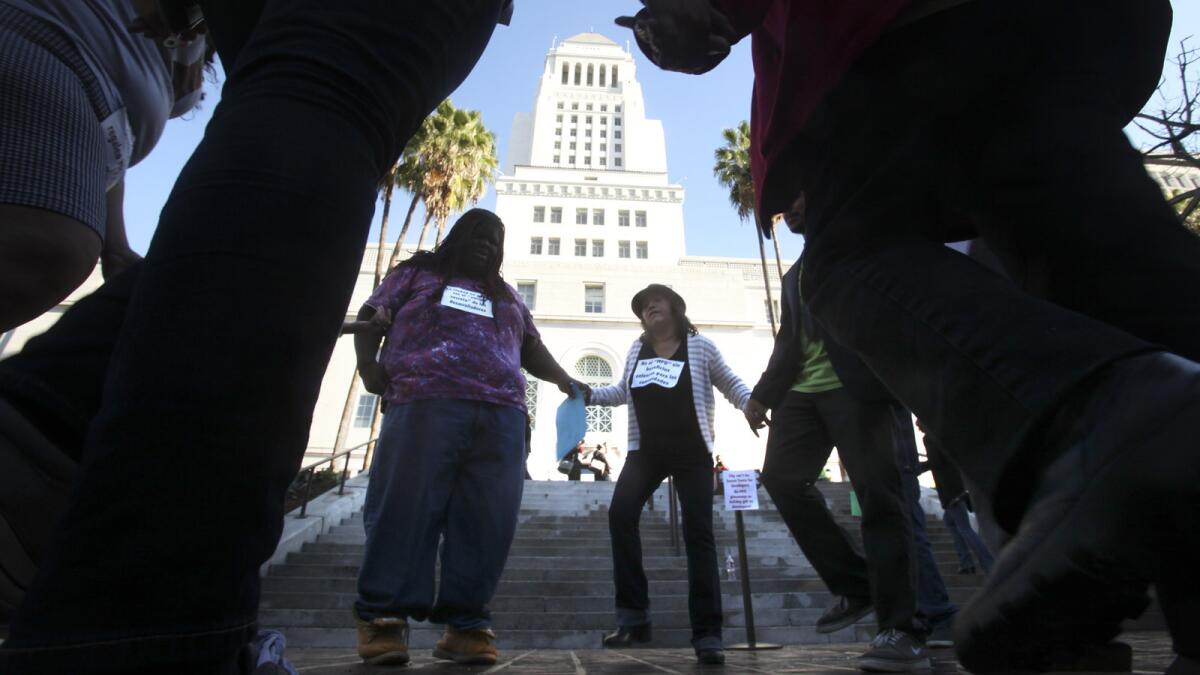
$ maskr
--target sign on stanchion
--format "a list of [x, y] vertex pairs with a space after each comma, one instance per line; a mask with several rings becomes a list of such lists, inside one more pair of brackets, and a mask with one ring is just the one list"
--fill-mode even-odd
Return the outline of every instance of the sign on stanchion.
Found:
[[736, 530], [739, 558], [739, 577], [743, 601], [747, 642], [726, 646], [729, 650], [761, 650], [782, 648], [780, 644], [759, 643], [756, 638], [750, 583], [749, 568], [742, 511], [758, 509], [757, 472], [752, 471], [726, 471], [721, 473], [725, 495], [725, 509], [735, 511]]

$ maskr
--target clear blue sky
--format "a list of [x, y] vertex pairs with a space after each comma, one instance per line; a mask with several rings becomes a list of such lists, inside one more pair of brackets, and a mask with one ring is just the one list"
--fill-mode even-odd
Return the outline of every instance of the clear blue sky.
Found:
[[[633, 45], [632, 49], [649, 116], [664, 121], [670, 178], [688, 190], [684, 209], [688, 255], [758, 257], [758, 248], [751, 225], [740, 224], [727, 199], [727, 193], [712, 177], [713, 151], [721, 142], [720, 131], [748, 118], [752, 78], [748, 40], [744, 40], [720, 67], [701, 77], [664, 72], [651, 65]], [[512, 118], [517, 112], [530, 110], [545, 56], [555, 37], [561, 39], [593, 29], [624, 45], [631, 35], [611, 22], [615, 14], [635, 12], [641, 5], [633, 0], [600, 3], [594, 0], [517, 0], [513, 26], [498, 27], [477, 68], [451, 97], [456, 106], [480, 110], [487, 125], [497, 134], [500, 160], [503, 164]], [[182, 120], [171, 121], [153, 154], [129, 172], [126, 194], [126, 217], [130, 241], [135, 251], [146, 252], [160, 211], [178, 172], [198, 142], [220, 94], [210, 84], [203, 109]], [[1170, 56], [1175, 54], [1180, 39], [1197, 34], [1190, 44], [1200, 48], [1200, 1], [1176, 0]], [[780, 234], [785, 259], [799, 255], [801, 240], [785, 232]], [[494, 207], [494, 192], [490, 191], [479, 204], [486, 208]], [[401, 211], [392, 222], [402, 219], [407, 200], [400, 194]]]

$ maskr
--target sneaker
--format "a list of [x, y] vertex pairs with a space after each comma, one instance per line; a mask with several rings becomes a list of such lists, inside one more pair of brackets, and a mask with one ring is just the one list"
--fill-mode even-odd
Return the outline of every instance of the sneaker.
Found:
[[932, 629], [926, 641], [927, 647], [934, 648], [948, 648], [954, 646], [952, 625], [952, 621], [943, 621]]
[[442, 639], [437, 642], [433, 652], [433, 656], [440, 659], [450, 660], [462, 665], [491, 665], [496, 663], [498, 652], [493, 643], [497, 637], [491, 629], [478, 629], [460, 630], [447, 625]]
[[697, 650], [696, 654], [698, 663], [704, 665], [721, 665], [725, 663], [725, 655], [723, 650], [719, 648], [711, 648], [705, 649]]
[[815, 628], [816, 632], [822, 634], [831, 633], [851, 625], [867, 615], [873, 610], [872, 601], [868, 598], [853, 598], [846, 596], [837, 596], [833, 605], [831, 605], [817, 621]]
[[358, 638], [358, 653], [365, 663], [376, 665], [402, 665], [408, 663], [410, 659], [408, 648], [409, 626], [405, 618], [391, 617], [381, 617], [366, 621], [356, 615]]
[[859, 659], [858, 666], [861, 670], [875, 672], [906, 672], [923, 669], [928, 669], [932, 666], [925, 647], [913, 634], [897, 629], [886, 629], [879, 632], [870, 644], [869, 648]]

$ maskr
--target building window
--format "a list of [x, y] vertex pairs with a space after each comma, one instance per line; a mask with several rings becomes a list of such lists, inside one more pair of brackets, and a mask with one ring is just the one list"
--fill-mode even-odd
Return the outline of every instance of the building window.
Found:
[[594, 68], [593, 64], [588, 64], [586, 72], [586, 82], [587, 86], [592, 86], [594, 79]]
[[[574, 70], [574, 84], [578, 86], [581, 84], [581, 75], [582, 71], [581, 64], [576, 64]], [[576, 109], [574, 104], [572, 109]]]
[[618, 227], [630, 227], [630, 211], [626, 210], [618, 210]]
[[588, 155], [584, 157], [584, 164], [587, 165], [591, 165], [591, 157], [592, 156]]
[[589, 103], [587, 105], [586, 103], [585, 109], [588, 111], [592, 111], [593, 109], [593, 104]]
[[578, 257], [586, 256], [587, 252], [587, 239], [576, 239], [574, 249], [574, 255]]
[[606, 138], [607, 136], [607, 130], [605, 129], [601, 129], [599, 134], [600, 138]]
[[592, 150], [592, 145], [589, 141], [588, 143], [585, 143], [585, 150], [589, 151]]
[[[613, 64], [612, 69], [612, 86], [615, 88], [618, 84], [618, 66]], [[621, 106], [617, 106], [618, 112]]]
[[584, 313], [604, 313], [604, 300], [605, 290], [603, 284], [585, 284]]
[[636, 227], [647, 227], [647, 216], [645, 211], [635, 211], [635, 223]]
[[578, 116], [576, 115], [571, 115], [571, 120], [570, 118], [571, 123], [577, 123], [578, 121]]
[[557, 115], [556, 116], [556, 122], [561, 123], [563, 120], [563, 115], [559, 114]]
[[[593, 122], [593, 117], [591, 116], [586, 116], [585, 121], [586, 124], [592, 124]], [[589, 108], [590, 110], [590, 105]]]
[[542, 252], [542, 247], [543, 241], [541, 237], [531, 237], [530, 253], [533, 255], [540, 255]]
[[614, 107], [615, 112], [621, 112], [622, 110], [622, 106], [619, 104]]
[[597, 225], [602, 226], [605, 224], [605, 220], [604, 216], [605, 212], [601, 209], [593, 209], [592, 214], [592, 221], [593, 225]]
[[550, 238], [548, 241], [548, 255], [556, 256], [560, 255], [560, 238]]
[[614, 135], [612, 136], [616, 139], [621, 139], [622, 137], [622, 131], [620, 130], [614, 130]]
[[771, 301], [764, 298], [764, 311], [767, 323], [773, 323], [780, 315], [780, 305], [778, 300]]
[[603, 152], [607, 150], [607, 144], [601, 142], [599, 150]]
[[607, 165], [607, 161], [605, 157], [600, 157], [599, 159], [599, 163], [602, 167]]
[[562, 131], [561, 127], [555, 129], [555, 134], [556, 136], [560, 136], [562, 135]]
[[578, 110], [579, 103], [572, 103], [571, 108], [573, 110]]
[[559, 141], [555, 141], [554, 144], [554, 149], [557, 149], [555, 150], [561, 149], [561, 142]]
[[562, 207], [552, 207], [550, 210], [550, 222], [553, 224], [558, 224], [562, 222]]
[[614, 157], [614, 165], [620, 167], [618, 166], [622, 166], [622, 160], [620, 157], [616, 157], [615, 159]]
[[576, 221], [575, 221], [577, 225], [587, 225], [587, 216], [588, 210], [585, 208], [578, 208], [576, 211]]
[[591, 127], [585, 127], [584, 134], [585, 136], [590, 137], [592, 136], [592, 131]]
[[601, 104], [600, 109], [601, 112], [605, 112], [609, 109], [608, 108], [607, 104]]
[[592, 257], [604, 257], [604, 240], [593, 240], [592, 245]]
[[600, 125], [603, 126], [607, 126], [608, 118], [606, 117], [601, 117], [600, 120]]
[[576, 137], [577, 135], [577, 130], [576, 128], [572, 128], [571, 127], [569, 136]]
[[621, 152], [622, 150], [622, 144], [620, 143], [615, 143], [614, 146], [614, 152]]
[[517, 287], [518, 293], [526, 307], [532, 311], [535, 309], [536, 301], [536, 282], [518, 282]]
[[631, 249], [629, 241], [618, 241], [618, 258], [630, 258], [631, 254]]
[[363, 428], [370, 427], [374, 414], [378, 399], [376, 395], [368, 393], [361, 393], [358, 399], [355, 411], [353, 426], [357, 428]]
[[618, 127], [622, 125], [622, 118], [620, 117], [614, 117], [613, 120], [613, 126], [617, 126]]
[[561, 157], [562, 156], [556, 155], [553, 158], [553, 163], [560, 163]]
[[648, 259], [648, 246], [647, 242], [641, 241], [636, 242], [636, 259]]
[[[560, 101], [560, 102], [557, 103], [557, 109], [560, 110], [564, 109], [564, 103]], [[565, 64], [564, 66], [564, 74], [565, 72]], [[564, 79], [564, 84], [565, 82], [565, 77]]]
[[576, 142], [573, 141], [569, 143], [569, 149], [574, 150], [575, 150], [577, 146]]
[[[583, 357], [576, 362], [575, 367], [576, 377], [590, 386], [595, 387], [607, 386], [612, 383], [613, 377], [612, 368], [608, 362], [599, 356], [589, 355]], [[592, 406], [586, 408], [587, 428], [588, 432], [603, 433], [613, 432], [612, 407]]]
[[533, 222], [538, 223], [543, 223], [545, 220], [545, 206], [535, 206], [533, 210]]
[[539, 380], [522, 369], [522, 374], [525, 378], [526, 383], [525, 394], [525, 401], [527, 412], [529, 425], [531, 429], [536, 429], [537, 409]]

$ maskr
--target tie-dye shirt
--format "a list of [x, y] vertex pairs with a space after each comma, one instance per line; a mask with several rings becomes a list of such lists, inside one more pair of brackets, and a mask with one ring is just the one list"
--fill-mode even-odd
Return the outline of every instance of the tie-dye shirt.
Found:
[[[365, 303], [377, 309], [388, 308], [394, 317], [382, 351], [381, 362], [388, 375], [389, 383], [385, 396], [389, 402], [400, 403], [429, 399], [462, 399], [483, 401], [525, 410], [525, 380], [521, 372], [521, 347], [526, 338], [537, 338], [538, 334], [529, 311], [512, 288], [506, 284], [507, 297], [491, 299], [495, 319], [446, 305], [436, 297], [442, 286], [442, 278], [435, 272], [402, 266], [387, 276]], [[447, 296], [456, 288], [469, 292], [483, 292], [480, 283], [465, 277], [451, 277], [447, 284]]]

